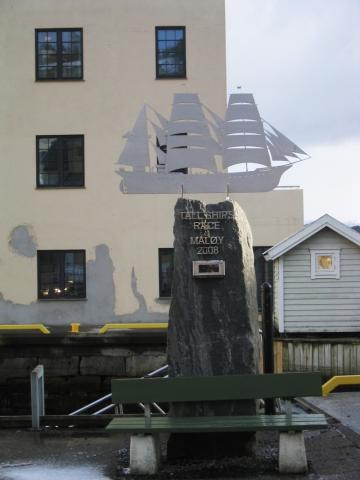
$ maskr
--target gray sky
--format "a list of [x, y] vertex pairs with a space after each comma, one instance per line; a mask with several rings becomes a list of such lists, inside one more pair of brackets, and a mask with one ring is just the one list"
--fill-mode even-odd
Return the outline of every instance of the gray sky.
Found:
[[228, 92], [237, 92], [237, 86], [242, 86], [242, 91], [254, 93], [256, 102], [262, 116], [312, 156], [309, 160], [296, 165], [282, 177], [280, 185], [299, 185], [304, 189], [305, 221], [314, 220], [326, 212], [345, 222], [360, 223], [360, 0], [226, 0], [227, 38]]

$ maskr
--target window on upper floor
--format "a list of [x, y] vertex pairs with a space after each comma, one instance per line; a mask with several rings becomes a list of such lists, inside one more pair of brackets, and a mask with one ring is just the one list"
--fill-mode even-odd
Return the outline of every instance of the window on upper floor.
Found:
[[38, 264], [38, 299], [80, 299], [86, 297], [85, 260], [85, 250], [43, 250], [37, 252]]
[[36, 43], [36, 80], [83, 80], [83, 53], [82, 28], [67, 28], [65, 29], [38, 29], [35, 31]]
[[185, 36], [185, 27], [156, 27], [156, 78], [186, 78], [186, 59]]
[[37, 188], [62, 187], [84, 187], [84, 135], [65, 135], [55, 136], [36, 136], [36, 143], [37, 171]]

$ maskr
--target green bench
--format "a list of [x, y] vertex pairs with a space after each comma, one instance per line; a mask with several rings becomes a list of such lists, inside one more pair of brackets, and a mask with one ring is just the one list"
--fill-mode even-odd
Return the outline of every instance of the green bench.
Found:
[[[282, 374], [238, 375], [203, 377], [190, 377], [135, 379], [112, 379], [112, 396], [114, 404], [131, 404], [142, 403], [145, 407], [145, 416], [123, 416], [115, 417], [106, 428], [111, 431], [115, 430], [132, 434], [130, 445], [130, 469], [131, 473], [147, 474], [156, 473], [160, 464], [160, 459], [158, 437], [158, 433], [189, 432], [227, 432], [236, 431], [240, 432], [274, 430], [280, 432], [279, 456], [279, 470], [283, 473], [299, 473], [307, 470], [307, 464], [303, 430], [327, 428], [326, 416], [319, 414], [292, 414], [290, 398], [308, 396], [321, 396], [321, 373], [284, 373]], [[149, 408], [152, 403], [196, 402], [258, 399], [279, 398], [286, 399], [285, 414], [244, 416], [178, 417], [152, 415]]]

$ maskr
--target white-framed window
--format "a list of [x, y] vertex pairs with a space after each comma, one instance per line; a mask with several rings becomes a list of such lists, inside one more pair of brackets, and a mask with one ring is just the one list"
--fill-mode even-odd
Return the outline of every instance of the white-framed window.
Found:
[[327, 250], [311, 250], [311, 279], [322, 278], [331, 278], [340, 279], [340, 250]]

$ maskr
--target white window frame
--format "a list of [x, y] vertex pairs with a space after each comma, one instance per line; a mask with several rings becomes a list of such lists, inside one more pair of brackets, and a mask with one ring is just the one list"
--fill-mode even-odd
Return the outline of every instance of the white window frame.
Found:
[[[320, 250], [310, 250], [311, 254], [311, 279], [327, 278], [340, 279], [340, 249], [322, 249]], [[327, 271], [326, 270], [320, 271], [317, 268], [317, 256], [333, 256], [333, 263], [334, 269]]]

